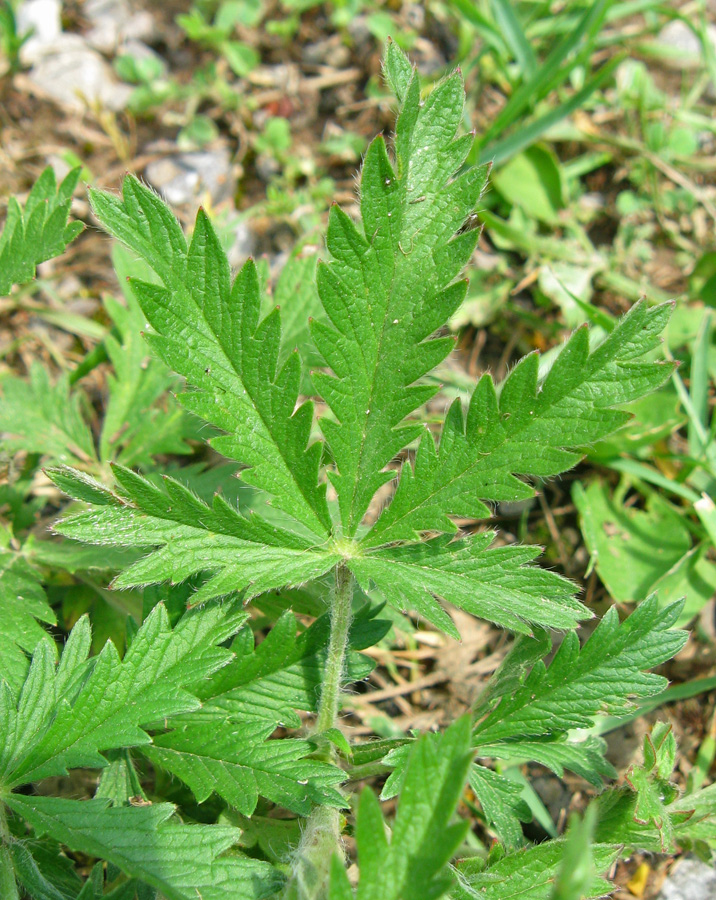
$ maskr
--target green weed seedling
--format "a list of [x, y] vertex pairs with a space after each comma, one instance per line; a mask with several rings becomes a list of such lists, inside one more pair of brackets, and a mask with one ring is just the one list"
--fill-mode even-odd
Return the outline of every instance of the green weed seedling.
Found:
[[[99, 222], [140, 260], [131, 282], [147, 344], [164, 367], [185, 379], [181, 407], [207, 424], [201, 438], [240, 471], [251, 502], [237, 503], [226, 477], [221, 494], [191, 489], [192, 477], [159, 477], [157, 458], [114, 458], [110, 474], [92, 464], [50, 465], [47, 474], [74, 501], [54, 530], [72, 543], [49, 545], [94, 557], [116, 573], [109, 596], [141, 596], [141, 616], [127, 619], [125, 654], [110, 640], [92, 656], [90, 618], [80, 617], [58, 655], [31, 602], [14, 601], [13, 614], [20, 640], [0, 643], [0, 894], [4, 900], [113, 898], [343, 900], [408, 900], [602, 897], [611, 888], [605, 878], [618, 854], [639, 847], [667, 852], [688, 844], [708, 853], [715, 840], [712, 787], [679, 798], [670, 781], [677, 747], [662, 725], [646, 739], [644, 759], [616, 789], [603, 786], [615, 773], [593, 728], [598, 715], [622, 713], [664, 689], [666, 679], [650, 671], [678, 652], [687, 635], [674, 628], [681, 604], [662, 607], [648, 597], [623, 621], [612, 608], [582, 644], [577, 625], [591, 616], [569, 581], [535, 564], [536, 547], [494, 544], [495, 532], [476, 527], [490, 516], [489, 503], [532, 497], [531, 477], [551, 478], [575, 465], [586, 447], [621, 427], [629, 417], [620, 407], [660, 387], [673, 367], [653, 357], [671, 307], [637, 305], [592, 349], [586, 327], [575, 332], [544, 372], [535, 353], [522, 360], [499, 388], [485, 374], [466, 403], [452, 402], [438, 437], [415, 415], [438, 389], [425, 378], [454, 347], [440, 332], [466, 295], [461, 273], [473, 254], [479, 233], [464, 227], [485, 189], [488, 167], [464, 167], [474, 137], [457, 135], [465, 101], [461, 76], [455, 72], [423, 96], [417, 75], [398, 47], [388, 45], [384, 72], [400, 106], [392, 155], [380, 136], [371, 143], [362, 167], [360, 223], [333, 206], [316, 283], [321, 305], [310, 326], [316, 361], [308, 374], [293, 346], [283, 347], [280, 310], [264, 311], [258, 267], [249, 259], [234, 278], [208, 215], [200, 211], [189, 243], [165, 204], [136, 178], [126, 177], [121, 197], [93, 190], [90, 199]], [[343, 689], [370, 674], [373, 662], [360, 652], [382, 639], [389, 627], [385, 605], [410, 612], [451, 636], [460, 637], [443, 601], [515, 634], [513, 646], [472, 710], [441, 733], [351, 745], [339, 728]], [[582, 776], [596, 795], [583, 821], [574, 820], [566, 836], [530, 846], [520, 824], [531, 818], [529, 786], [506, 775], [528, 761]], [[399, 798], [388, 828], [377, 794], [360, 779], [386, 775], [382, 796]], [[494, 848], [480, 853], [462, 802], [470, 805]], [[246, 607], [252, 600], [272, 626], [257, 644]], [[56, 779], [83, 769], [101, 773], [58, 795]], [[323, 402], [321, 417], [299, 394], [306, 377]], [[345, 835], [355, 838], [358, 868], [350, 870]], [[4, 587], [26, 596], [16, 568]], [[95, 784], [93, 799], [78, 799], [79, 785]], [[131, 367], [114, 364], [118, 382], [132, 377]], [[476, 528], [460, 533], [455, 518], [475, 520]], [[555, 653], [552, 632], [564, 633]]]
[[245, 76], [259, 63], [259, 56], [255, 49], [244, 42], [231, 38], [237, 25], [254, 25], [263, 16], [260, 4], [223, 0], [218, 6], [211, 22], [207, 20], [201, 4], [194, 4], [188, 13], [177, 16], [177, 22], [190, 40], [195, 41], [213, 50], [225, 60], [235, 74], [241, 77]]

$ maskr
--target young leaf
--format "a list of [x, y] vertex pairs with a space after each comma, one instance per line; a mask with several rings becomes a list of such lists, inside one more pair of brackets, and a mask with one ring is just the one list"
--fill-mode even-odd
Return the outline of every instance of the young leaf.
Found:
[[628, 848], [658, 853], [671, 852], [678, 846], [699, 839], [713, 840], [713, 786], [678, 799], [678, 788], [670, 781], [676, 759], [676, 744], [670, 725], [657, 722], [651, 733], [644, 737], [644, 766], [634, 765], [628, 770], [624, 785], [604, 792], [597, 798], [598, 818], [595, 835], [597, 840], [611, 840], [623, 843]]
[[438, 449], [431, 434], [422, 436], [413, 467], [404, 465], [395, 495], [362, 543], [369, 547], [401, 539], [414, 539], [420, 531], [456, 531], [448, 516], [483, 518], [490, 516], [484, 500], [503, 501], [527, 499], [535, 491], [515, 475], [552, 477], [576, 465], [582, 454], [580, 448], [611, 433], [628, 420], [628, 414], [616, 408], [657, 388], [672, 371], [671, 363], [641, 361], [656, 346], [673, 306], [669, 303], [651, 309], [642, 303], [635, 305], [600, 346], [590, 353], [587, 328], [577, 330], [556, 358], [548, 374], [540, 379], [538, 354], [530, 354], [515, 367], [497, 395], [490, 374], [483, 375], [472, 395], [466, 417], [458, 400], [454, 402], [446, 418]]
[[312, 333], [316, 347], [333, 374], [315, 373], [312, 379], [336, 418], [323, 417], [320, 422], [338, 470], [330, 475], [338, 495], [344, 534], [354, 536], [376, 490], [394, 475], [382, 470], [395, 454], [422, 432], [422, 425], [401, 425], [402, 420], [434, 394], [437, 388], [414, 383], [447, 356], [454, 343], [448, 338], [430, 339], [464, 300], [466, 283], [452, 283], [473, 252], [479, 233], [472, 231], [454, 236], [477, 204], [486, 183], [488, 167], [472, 168], [456, 176], [472, 146], [472, 135], [454, 139], [462, 117], [464, 91], [460, 73], [451, 74], [422, 102], [418, 75], [414, 71], [407, 86], [401, 52], [392, 44], [388, 45], [386, 67], [401, 84], [401, 108], [396, 127], [395, 164], [390, 161], [383, 137], [376, 138], [368, 149], [361, 174], [361, 228], [336, 206], [331, 209], [326, 242], [333, 260], [319, 266], [317, 280], [319, 294], [329, 322], [313, 322]]
[[106, 800], [81, 801], [39, 796], [29, 797], [13, 794], [4, 799], [12, 810], [26, 819], [39, 834], [48, 834], [75, 851], [108, 860], [130, 876], [136, 877], [158, 889], [169, 900], [262, 900], [273, 895], [281, 886], [281, 875], [268, 864], [236, 855], [222, 855], [240, 836], [238, 829], [219, 825], [186, 825], [172, 819], [174, 806], [164, 803], [140, 807], [109, 807]]
[[[455, 723], [442, 735], [425, 735], [412, 747], [390, 842], [388, 842], [378, 801], [369, 789], [364, 790], [359, 803], [356, 832], [360, 876], [355, 900], [436, 900], [444, 895], [454, 881], [447, 865], [463, 839], [468, 827], [468, 822], [451, 823], [464, 789], [471, 758], [469, 746], [469, 720], [464, 718]], [[331, 876], [330, 900], [347, 900], [353, 896], [343, 874], [336, 868]]]
[[644, 766], [633, 766], [625, 779], [636, 795], [634, 809], [634, 819], [639, 824], [655, 827], [659, 833], [663, 851], [667, 851], [672, 848], [674, 839], [674, 829], [667, 805], [668, 801], [674, 799], [675, 789], [669, 784], [675, 763], [676, 751], [676, 742], [670, 725], [663, 723], [656, 723], [651, 734], [645, 735], [644, 746]]
[[122, 661], [110, 641], [98, 656], [87, 662], [91, 636], [87, 619], [83, 617], [71, 632], [57, 669], [54, 663], [54, 652], [48, 638], [37, 646], [25, 683], [16, 697], [7, 684], [0, 684], [0, 730], [7, 736], [0, 750], [0, 784], [5, 790], [52, 775], [60, 775], [74, 767], [105, 767], [102, 750], [145, 744], [151, 740], [141, 727], [199, 707], [199, 701], [184, 689], [184, 685], [207, 676], [229, 662], [232, 654], [216, 645], [231, 636], [247, 617], [245, 613], [219, 607], [186, 615], [172, 631], [164, 606], [157, 606], [140, 628]]
[[24, 284], [30, 282], [35, 276], [37, 264], [62, 254], [69, 243], [82, 231], [84, 226], [79, 222], [67, 223], [73, 193], [79, 179], [81, 168], [71, 170], [58, 187], [53, 169], [48, 166], [35, 183], [28, 197], [24, 211], [14, 197], [9, 198], [7, 216], [0, 238], [0, 296], [7, 296], [13, 284]]
[[146, 335], [152, 347], [169, 366], [199, 390], [182, 395], [181, 400], [188, 409], [228, 433], [212, 442], [219, 452], [250, 467], [243, 477], [248, 482], [273, 494], [275, 504], [321, 539], [331, 528], [325, 497], [325, 485], [318, 484], [318, 469], [322, 452], [319, 442], [308, 447], [313, 411], [310, 401], [296, 408], [301, 368], [297, 355], [293, 353], [279, 371], [280, 329], [278, 314], [273, 313], [260, 322], [259, 282], [255, 264], [249, 260], [231, 285], [228, 261], [206, 213], [199, 211], [191, 244], [188, 248], [179, 224], [161, 200], [134, 177], [125, 178], [122, 199], [97, 191], [90, 192], [94, 211], [107, 230], [141, 256], [161, 280], [163, 287], [136, 280], [131, 285], [152, 332]]

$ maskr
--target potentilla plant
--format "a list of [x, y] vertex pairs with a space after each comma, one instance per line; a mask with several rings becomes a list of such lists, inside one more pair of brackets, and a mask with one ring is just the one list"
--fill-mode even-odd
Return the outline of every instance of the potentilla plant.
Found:
[[[324, 314], [311, 323], [311, 337], [322, 362], [309, 376], [324, 411], [298, 396], [306, 378], [299, 352], [282, 347], [279, 309], [263, 314], [261, 278], [249, 259], [234, 278], [208, 215], [200, 211], [189, 243], [166, 205], [136, 178], [126, 177], [121, 197], [93, 190], [90, 198], [98, 221], [154, 271], [153, 280], [130, 280], [145, 319], [144, 336], [154, 354], [187, 382], [179, 401], [210, 427], [210, 447], [238, 465], [255, 501], [247, 512], [218, 494], [208, 504], [177, 478], [148, 478], [116, 463], [111, 486], [75, 468], [54, 466], [47, 473], [76, 502], [55, 527], [59, 535], [95, 546], [98, 555], [123, 547], [130, 561], [114, 580], [114, 589], [145, 589], [147, 615], [139, 628], [130, 619], [123, 658], [111, 642], [91, 657], [88, 619], [75, 625], [58, 660], [49, 637], [38, 642], [30, 660], [14, 647], [13, 678], [4, 680], [0, 697], [0, 881], [2, 900], [82, 898], [241, 900], [282, 896], [296, 900], [428, 900], [435, 898], [601, 897], [611, 889], [605, 877], [617, 855], [638, 847], [663, 852], [688, 844], [708, 854], [714, 798], [710, 787], [681, 799], [668, 781], [676, 758], [673, 734], [661, 727], [646, 739], [644, 764], [611, 790], [603, 782], [616, 775], [592, 726], [599, 714], [615, 714], [664, 688], [665, 679], [648, 671], [677, 653], [686, 635], [672, 628], [680, 610], [649, 597], [623, 622], [612, 608], [581, 647], [576, 628], [593, 614], [576, 597], [576, 585], [535, 564], [536, 547], [496, 545], [492, 529], [460, 533], [454, 519], [488, 520], [491, 503], [532, 497], [531, 477], [551, 478], [575, 465], [585, 447], [628, 421], [622, 405], [658, 388], [672, 371], [654, 352], [671, 307], [637, 304], [600, 344], [580, 328], [546, 367], [530, 353], [498, 388], [486, 373], [467, 402], [453, 401], [437, 436], [415, 415], [437, 390], [424, 379], [455, 345], [439, 332], [466, 296], [461, 274], [479, 239], [469, 224], [487, 183], [488, 167], [463, 168], [474, 137], [457, 135], [463, 112], [463, 82], [456, 71], [425, 96], [407, 58], [390, 43], [384, 72], [400, 106], [392, 154], [381, 136], [372, 141], [361, 170], [359, 223], [334, 205], [327, 230], [328, 259], [317, 267], [317, 287]], [[351, 745], [339, 728], [344, 686], [369, 674], [373, 663], [359, 652], [385, 636], [384, 604], [415, 614], [448, 635], [460, 637], [444, 601], [515, 634], [513, 647], [472, 711], [441, 734]], [[501, 774], [503, 767], [529, 761], [584, 777], [597, 795], [583, 822], [575, 822], [567, 837], [530, 847], [520, 824], [530, 818], [521, 785]], [[27, 787], [77, 767], [101, 770], [95, 798], [84, 802]], [[483, 829], [496, 840], [487, 858], [470, 851], [459, 806], [469, 784]], [[271, 592], [279, 616], [257, 647], [245, 606]], [[362, 775], [388, 774], [382, 798], [398, 797], [397, 815], [387, 824], [372, 786], [359, 790]], [[305, 585], [324, 611], [306, 628], [289, 608]], [[100, 862], [83, 885], [67, 858], [67, 849]], [[195, 797], [176, 809], [177, 782]], [[357, 871], [345, 847], [348, 833], [356, 839]], [[553, 655], [552, 632], [564, 633]]]

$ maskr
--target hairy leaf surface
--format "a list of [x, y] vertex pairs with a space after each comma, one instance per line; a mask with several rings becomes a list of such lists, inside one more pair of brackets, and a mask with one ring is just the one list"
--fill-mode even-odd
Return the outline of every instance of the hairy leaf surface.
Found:
[[344, 797], [333, 787], [344, 780], [344, 773], [334, 766], [307, 758], [317, 747], [310, 741], [295, 739], [268, 740], [275, 726], [251, 721], [242, 725], [226, 723], [208, 733], [205, 725], [200, 724], [154, 736], [152, 745], [143, 748], [142, 752], [154, 763], [182, 779], [192, 790], [199, 801], [204, 801], [214, 792], [240, 812], [250, 816], [255, 810], [259, 795], [296, 813], [307, 816], [315, 804], [344, 807]]
[[458, 637], [454, 624], [435, 597], [439, 597], [475, 615], [517, 632], [531, 634], [531, 625], [556, 628], [569, 628], [590, 615], [589, 611], [574, 598], [575, 588], [572, 583], [554, 573], [527, 564], [539, 554], [539, 547], [504, 547], [489, 549], [495, 533], [488, 532], [453, 542], [448, 535], [420, 543], [379, 549], [370, 554], [350, 560], [348, 564], [365, 591], [374, 583], [382, 595], [394, 606], [413, 609], [444, 631]]
[[457, 175], [473, 143], [472, 136], [455, 137], [462, 116], [464, 89], [459, 72], [447, 77], [421, 102], [419, 78], [393, 44], [387, 51], [387, 73], [394, 85], [410, 77], [400, 94], [401, 106], [396, 128], [395, 161], [390, 160], [383, 137], [376, 138], [367, 151], [361, 174], [361, 223], [358, 227], [337, 205], [331, 210], [326, 241], [332, 260], [319, 266], [317, 281], [319, 294], [329, 322], [314, 322], [311, 336], [332, 374], [315, 373], [312, 379], [336, 418], [322, 417], [321, 425], [339, 470], [330, 477], [337, 491], [344, 533], [354, 536], [375, 491], [394, 475], [382, 470], [395, 454], [423, 431], [420, 425], [400, 425], [403, 420], [435, 393], [436, 387], [415, 384], [451, 351], [452, 339], [430, 337], [461, 304], [467, 285], [453, 282], [477, 245], [477, 231], [454, 236], [473, 211], [486, 184], [487, 167], [471, 168]]
[[587, 328], [578, 329], [564, 346], [545, 377], [540, 377], [538, 355], [534, 352], [520, 361], [497, 393], [490, 374], [484, 375], [474, 390], [465, 416], [459, 399], [450, 407], [437, 449], [431, 433], [422, 436], [413, 467], [404, 464], [395, 496], [362, 543], [372, 546], [401, 539], [414, 539], [417, 533], [430, 530], [450, 532], [456, 530], [448, 516], [484, 518], [491, 514], [483, 501], [508, 501], [526, 499], [534, 494], [533, 488], [515, 476], [524, 475], [551, 477], [571, 468], [583, 456], [580, 448], [610, 434], [630, 418], [619, 406], [654, 390], [667, 379], [673, 367], [670, 363], [645, 361], [644, 357], [656, 347], [673, 305], [650, 308], [642, 303], [635, 305], [600, 346], [590, 353]]
[[[236, 657], [225, 667], [202, 682], [192, 686], [192, 691], [202, 702], [201, 708], [187, 716], [174, 717], [172, 724], [197, 724], [214, 729], [227, 722], [267, 724], [274, 728], [280, 724], [297, 729], [302, 723], [297, 711], [316, 712], [323, 681], [329, 633], [329, 618], [326, 613], [299, 635], [295, 616], [290, 612], [284, 612], [265, 639], [255, 648], [252, 631], [247, 628], [240, 630], [230, 647]], [[366, 678], [374, 668], [374, 662], [356, 651], [375, 644], [388, 630], [390, 623], [384, 620], [376, 619], [361, 611], [353, 618], [343, 679], [345, 685]]]
[[[164, 478], [165, 491], [128, 469], [116, 465], [113, 470], [122, 494], [110, 496], [104, 506], [63, 519], [55, 529], [65, 536], [87, 542], [129, 547], [159, 547], [126, 569], [115, 579], [114, 586], [120, 588], [168, 581], [177, 584], [196, 574], [209, 572], [212, 577], [194, 594], [195, 603], [243, 591], [247, 599], [271, 589], [301, 584], [330, 570], [339, 558], [335, 552], [312, 548], [310, 539], [264, 521], [257, 515], [246, 517], [217, 493], [210, 507], [177, 480]], [[48, 472], [65, 490], [71, 490], [81, 499], [86, 499], [87, 479], [80, 480], [77, 473], [63, 469]]]
[[660, 611], [656, 597], [645, 600], [622, 624], [615, 606], [610, 608], [581, 650], [577, 633], [571, 632], [565, 636], [554, 658], [548, 667], [541, 661], [536, 662], [522, 684], [509, 694], [503, 694], [492, 710], [481, 703], [476, 712], [475, 740], [477, 745], [557, 734], [573, 729], [590, 727], [599, 712], [615, 714], [629, 708], [631, 701], [656, 694], [668, 684], [664, 677], [648, 671], [673, 656], [685, 644], [687, 633], [672, 628], [682, 607], [678, 602]]
[[107, 230], [140, 255], [161, 280], [163, 287], [136, 279], [131, 285], [152, 331], [145, 336], [164, 362], [199, 390], [182, 395], [181, 400], [188, 409], [228, 433], [211, 441], [219, 452], [251, 468], [243, 474], [246, 481], [273, 494], [275, 504], [320, 537], [331, 528], [324, 486], [318, 483], [318, 469], [322, 451], [319, 442], [308, 446], [314, 408], [309, 401], [297, 407], [301, 364], [295, 353], [279, 369], [280, 325], [277, 311], [260, 321], [260, 291], [256, 266], [249, 260], [232, 283], [227, 257], [206, 214], [200, 210], [189, 247], [177, 220], [157, 196], [133, 177], [125, 178], [122, 199], [97, 191], [90, 192], [94, 211]]

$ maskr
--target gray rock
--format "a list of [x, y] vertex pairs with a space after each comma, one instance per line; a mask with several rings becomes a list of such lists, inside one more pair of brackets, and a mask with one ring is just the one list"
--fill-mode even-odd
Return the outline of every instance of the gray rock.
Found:
[[60, 104], [68, 108], [83, 111], [87, 104], [96, 104], [114, 111], [124, 108], [133, 88], [119, 82], [107, 62], [77, 34], [60, 34], [56, 39], [43, 45], [28, 76], [31, 82]]
[[149, 41], [155, 36], [156, 28], [153, 16], [146, 10], [134, 11], [127, 0], [87, 0], [82, 9], [91, 26], [86, 36], [87, 42], [94, 48], [104, 53], [111, 53], [122, 43], [130, 40]]
[[256, 240], [253, 232], [246, 221], [239, 221], [233, 229], [234, 239], [231, 246], [228, 251], [227, 255], [231, 266], [237, 268], [243, 265], [247, 258], [255, 253], [256, 247]]
[[[696, 35], [686, 23], [678, 19], [674, 19], [662, 28], [656, 41], [675, 52], [672, 58], [666, 57], [663, 64], [674, 67], [694, 69], [699, 67], [703, 62], [701, 43]], [[716, 52], [716, 25], [710, 24], [707, 28], [707, 36]]]
[[43, 48], [57, 40], [62, 33], [61, 20], [61, 0], [25, 0], [19, 6], [16, 13], [17, 26], [20, 35], [32, 31], [32, 35], [20, 49], [20, 60], [23, 65], [32, 65], [42, 54]]
[[659, 900], [712, 900], [716, 895], [716, 870], [712, 867], [695, 858], [687, 857], [679, 862], [665, 882], [659, 896]]
[[328, 65], [337, 68], [345, 68], [350, 64], [351, 56], [349, 48], [341, 41], [339, 36], [333, 36], [304, 46], [301, 51], [304, 63], [315, 65]]
[[146, 179], [154, 188], [158, 190], [170, 205], [181, 205], [199, 201], [204, 193], [208, 193], [214, 205], [230, 198], [234, 191], [234, 181], [229, 150], [225, 147], [175, 154], [150, 163], [145, 170]]

